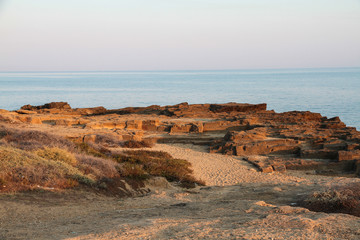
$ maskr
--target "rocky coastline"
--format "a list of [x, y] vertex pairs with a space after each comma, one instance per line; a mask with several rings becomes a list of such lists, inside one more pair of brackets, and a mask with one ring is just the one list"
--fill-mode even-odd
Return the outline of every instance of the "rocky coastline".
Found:
[[0, 110], [0, 239], [226, 239], [360, 239], [360, 133], [355, 128], [346, 126], [338, 117], [331, 118], [307, 111], [295, 111], [280, 113], [267, 109], [266, 103], [256, 104], [228, 103], [224, 104], [192, 104], [184, 103], [168, 106], [128, 107], [120, 109], [92, 108], [72, 108], [67, 102], [53, 102], [38, 106], [26, 105], [15, 111]]
[[303, 169], [313, 169], [316, 173], [337, 175], [348, 174], [360, 175], [360, 133], [355, 128], [346, 126], [338, 117], [328, 118], [318, 113], [294, 111], [279, 113], [267, 109], [266, 104], [241, 104], [237, 103], [217, 104], [193, 104], [183, 103], [171, 106], [132, 107], [108, 110], [103, 107], [73, 109], [67, 102], [53, 102], [40, 106], [26, 105], [16, 111], [0, 110], [0, 121], [5, 123], [33, 125], [33, 127], [45, 125], [52, 129], [61, 128], [62, 135], [72, 139], [78, 139], [85, 142], [96, 142], [101, 136], [106, 135], [120, 142], [122, 141], [150, 139], [160, 143], [182, 143], [206, 146], [211, 153], [218, 153], [238, 156], [258, 167], [260, 171], [267, 172]]

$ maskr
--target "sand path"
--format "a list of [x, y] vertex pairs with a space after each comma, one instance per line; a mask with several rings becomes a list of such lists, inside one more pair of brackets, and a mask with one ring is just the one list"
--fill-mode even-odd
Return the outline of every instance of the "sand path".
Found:
[[205, 152], [199, 147], [191, 145], [176, 145], [158, 144], [151, 149], [170, 153], [173, 157], [186, 160], [190, 162], [194, 171], [194, 176], [198, 179], [204, 180], [207, 186], [227, 186], [242, 183], [298, 183], [307, 181], [306, 179], [298, 177], [278, 173], [264, 174], [257, 171], [255, 167], [245, 161], [233, 156], [209, 153]]

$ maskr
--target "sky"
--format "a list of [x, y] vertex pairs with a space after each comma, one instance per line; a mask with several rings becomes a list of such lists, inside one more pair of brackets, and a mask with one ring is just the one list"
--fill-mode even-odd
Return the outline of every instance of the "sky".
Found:
[[281, 68], [356, 67], [360, 67], [360, 0], [195, 0], [63, 0], [59, 1], [39, 0], [0, 0], [0, 71], [105, 71], [150, 70], [195, 70]]

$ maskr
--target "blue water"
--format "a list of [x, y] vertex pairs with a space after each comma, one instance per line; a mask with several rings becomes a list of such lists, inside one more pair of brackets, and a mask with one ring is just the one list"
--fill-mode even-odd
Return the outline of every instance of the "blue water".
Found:
[[68, 101], [72, 107], [84, 107], [103, 106], [109, 109], [131, 106], [165, 105], [176, 104], [181, 102], [198, 103], [222, 103], [229, 102], [252, 103], [268, 103], [268, 109], [273, 109], [278, 112], [297, 110], [308, 110], [321, 113], [327, 117], [339, 116], [348, 125], [360, 128], [360, 68], [335, 69], [300, 69], [266, 70], [202, 71], [170, 71], [120, 72], [23, 72], [19, 73], [7, 72], [0, 73], [0, 109], [15, 110], [26, 104], [39, 105], [53, 101]]

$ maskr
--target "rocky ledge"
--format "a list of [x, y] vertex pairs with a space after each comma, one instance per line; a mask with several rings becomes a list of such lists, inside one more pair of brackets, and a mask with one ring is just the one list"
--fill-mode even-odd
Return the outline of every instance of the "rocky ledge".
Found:
[[262, 172], [284, 171], [288, 169], [295, 170], [301, 169], [314, 170], [314, 173], [339, 175], [346, 174], [360, 175], [360, 133], [355, 128], [346, 126], [339, 117], [327, 118], [318, 113], [296, 111], [279, 113], [267, 109], [266, 104], [241, 104], [237, 103], [217, 104], [192, 104], [185, 103], [169, 106], [132, 107], [108, 110], [103, 107], [73, 109], [67, 102], [54, 102], [39, 106], [24, 105], [20, 110], [14, 111], [0, 110], [0, 123], [21, 125], [25, 128], [46, 128], [50, 131], [70, 138], [88, 142], [94, 141], [109, 146], [130, 140], [139, 141], [149, 139], [162, 143], [194, 144], [206, 147], [210, 152], [215, 153], [234, 155], [255, 165]]

